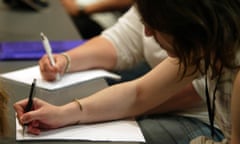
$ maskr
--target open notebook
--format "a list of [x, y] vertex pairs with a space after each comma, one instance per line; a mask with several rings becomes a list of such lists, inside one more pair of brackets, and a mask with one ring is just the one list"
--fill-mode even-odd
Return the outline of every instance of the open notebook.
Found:
[[37, 80], [37, 87], [47, 90], [55, 90], [81, 83], [91, 80], [99, 78], [103, 78], [103, 77], [115, 79], [117, 80], [121, 78], [119, 75], [112, 73], [102, 69], [87, 70], [85, 71], [70, 73], [65, 74], [60, 78], [62, 79], [53, 82], [49, 82], [43, 79], [42, 78], [40, 72], [39, 66], [34, 66], [30, 67], [18, 70], [15, 71], [2, 74], [0, 76], [1, 77], [5, 79], [14, 81], [20, 83], [30, 85], [35, 77]]
[[78, 125], [70, 126], [62, 128], [55, 129], [43, 132], [39, 135], [34, 135], [26, 133], [25, 133], [23, 138], [22, 129], [22, 127], [18, 122], [16, 119], [16, 138], [18, 141], [33, 140], [74, 140], [95, 141], [109, 141], [130, 142], [145, 142], [144, 136], [143, 135], [139, 126], [135, 120], [122, 120], [106, 122], [102, 123], [90, 124]]

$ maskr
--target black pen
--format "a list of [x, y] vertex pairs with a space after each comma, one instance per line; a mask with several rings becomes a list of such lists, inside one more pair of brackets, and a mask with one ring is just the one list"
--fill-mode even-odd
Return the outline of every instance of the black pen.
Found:
[[[27, 106], [26, 106], [24, 111], [25, 113], [30, 111], [32, 108], [33, 102], [33, 98], [35, 90], [36, 83], [36, 79], [34, 79], [31, 85], [30, 93], [29, 94]], [[23, 136], [24, 138], [25, 131], [28, 124], [24, 124], [23, 129]]]

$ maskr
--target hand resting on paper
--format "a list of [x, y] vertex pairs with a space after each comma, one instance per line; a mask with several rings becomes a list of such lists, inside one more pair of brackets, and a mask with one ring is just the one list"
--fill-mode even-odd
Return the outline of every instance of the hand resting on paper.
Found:
[[52, 81], [56, 80], [56, 76], [59, 72], [60, 75], [63, 75], [65, 73], [67, 64], [67, 60], [64, 55], [60, 54], [56, 54], [52, 55], [54, 56], [55, 64], [57, 65], [53, 66], [52, 66], [49, 59], [47, 55], [46, 54], [40, 59], [39, 63], [40, 69], [41, 74], [43, 78], [44, 79], [48, 81]]
[[76, 123], [77, 122], [71, 122], [71, 118], [70, 120], [65, 112], [67, 112], [68, 111], [64, 111], [64, 106], [58, 106], [52, 105], [44, 101], [37, 98], [34, 98], [33, 106], [33, 110], [29, 112], [25, 113], [24, 114], [24, 110], [27, 104], [28, 100], [29, 99], [26, 99], [19, 101], [14, 104], [14, 108], [17, 114], [17, 118], [18, 118], [20, 124], [28, 124], [28, 133], [31, 133], [37, 135], [43, 130], [53, 129]]

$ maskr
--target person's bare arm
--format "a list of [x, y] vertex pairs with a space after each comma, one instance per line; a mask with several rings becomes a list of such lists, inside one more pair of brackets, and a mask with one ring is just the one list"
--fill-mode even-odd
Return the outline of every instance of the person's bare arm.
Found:
[[34, 100], [35, 109], [27, 113], [24, 113], [24, 108], [27, 102], [27, 99], [18, 102], [13, 105], [17, 113], [18, 118], [22, 124], [27, 123], [34, 121], [36, 123], [30, 127], [29, 132], [36, 134], [39, 134], [43, 128], [56, 128], [74, 124], [79, 123], [88, 123], [120, 119], [130, 117], [132, 117], [143, 114], [153, 108], [165, 102], [182, 89], [194, 79], [194, 76], [189, 76], [184, 78], [180, 80], [181, 76], [181, 71], [179, 74], [179, 67], [178, 62], [170, 58], [166, 58], [165, 60], [152, 70], [152, 71], [140, 78], [135, 80], [119, 84], [117, 84], [102, 90], [90, 96], [81, 99], [76, 102], [72, 102], [62, 106], [54, 106], [38, 99]]
[[99, 12], [104, 12], [118, 10], [122, 10], [128, 8], [133, 4], [134, 0], [99, 0], [99, 2], [97, 2], [91, 5], [87, 6], [84, 8], [84, 12], [87, 14], [91, 14]]
[[156, 114], [172, 112], [180, 111], [195, 107], [202, 103], [202, 98], [198, 95], [191, 82], [191, 84], [188, 85], [179, 92], [170, 98], [170, 99], [163, 103], [151, 110], [146, 113], [147, 114]]
[[[85, 14], [91, 14], [99, 12], [104, 12], [118, 10], [122, 10], [128, 8], [133, 4], [134, 0], [100, 0], [92, 4], [85, 6], [83, 10]], [[75, 16], [79, 14], [81, 8], [79, 7], [75, 1], [76, 0], [61, 0], [62, 5], [64, 6], [66, 10], [70, 15]]]
[[75, 0], [62, 0], [60, 1], [62, 5], [65, 9], [71, 16], [75, 16], [78, 15], [79, 11], [79, 7], [76, 3]]
[[106, 70], [112, 69], [115, 67], [117, 59], [117, 57], [115, 49], [111, 42], [105, 38], [101, 36], [98, 36], [86, 42], [85, 44], [71, 50], [67, 52], [71, 59], [71, 64], [70, 71], [78, 71], [88, 69], [99, 68], [108, 69]]
[[54, 57], [56, 64], [55, 66], [52, 66], [46, 54], [39, 61], [40, 69], [42, 76], [45, 80], [52, 81], [56, 79], [56, 74], [58, 73], [63, 74], [66, 72], [71, 72], [84, 70], [98, 68], [109, 70], [115, 68], [116, 62], [117, 60], [116, 51], [114, 47], [110, 41], [103, 37], [99, 36], [98, 36], [75, 48], [71, 50], [67, 51], [66, 51], [64, 55], [60, 54], [54, 54]]
[[[89, 97], [84, 98], [79, 100], [83, 108], [82, 112], [79, 111], [79, 109], [75, 109], [76, 104], [72, 103], [65, 105], [65, 109], [71, 113], [75, 113], [80, 112], [79, 115], [74, 116], [75, 121], [76, 119], [83, 123], [102, 121], [117, 119], [136, 116], [143, 114], [148, 111], [162, 104], [168, 100], [174, 95], [182, 89], [193, 80], [193, 76], [187, 77], [180, 81], [179, 80], [178, 66], [174, 64], [171, 59], [168, 58], [165, 60], [150, 72], [142, 77], [136, 80], [120, 84], [114, 85], [95, 94]], [[166, 67], [169, 69], [166, 72]]]

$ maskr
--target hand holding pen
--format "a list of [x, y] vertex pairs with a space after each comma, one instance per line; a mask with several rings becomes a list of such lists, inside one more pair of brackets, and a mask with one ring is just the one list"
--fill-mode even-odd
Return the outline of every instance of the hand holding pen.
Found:
[[[43, 45], [47, 55], [49, 59], [52, 66], [53, 66], [57, 65], [55, 63], [54, 57], [53, 59], [52, 49], [49, 42], [47, 37], [41, 32], [42, 33], [40, 33]], [[59, 80], [60, 79], [60, 75], [58, 72], [56, 75], [56, 80]]]
[[47, 129], [51, 129], [61, 127], [67, 124], [62, 121], [62, 116], [65, 117], [65, 115], [60, 115], [57, 113], [61, 108], [58, 106], [53, 105], [46, 102], [37, 98], [34, 99], [34, 102], [33, 100], [34, 94], [35, 96], [36, 79], [34, 79], [31, 85], [29, 96], [27, 99], [24, 99], [15, 103], [14, 106], [18, 118], [23, 125], [22, 137], [23, 136], [24, 137], [26, 133], [26, 131], [33, 134], [37, 135], [40, 134], [41, 130]]
[[[24, 111], [25, 113], [30, 111], [32, 109], [33, 105], [33, 97], [35, 93], [36, 79], [34, 79], [32, 83], [29, 95], [27, 104]], [[24, 124], [23, 129], [23, 137], [24, 135], [26, 130], [27, 124]]]
[[34, 98], [34, 101], [32, 101], [34, 106], [30, 111], [31, 112], [25, 112], [25, 110], [28, 104], [28, 99], [24, 99], [19, 101], [14, 104], [14, 108], [17, 114], [17, 116], [21, 124], [28, 124], [24, 131], [28, 130], [27, 131], [27, 132], [35, 135], [39, 135], [42, 131], [44, 131], [61, 127], [68, 125], [71, 125], [77, 123], [71, 123], [73, 119], [66, 118], [66, 115], [70, 112], [63, 110], [64, 105], [62, 106], [56, 106], [49, 103], [38, 98]]

